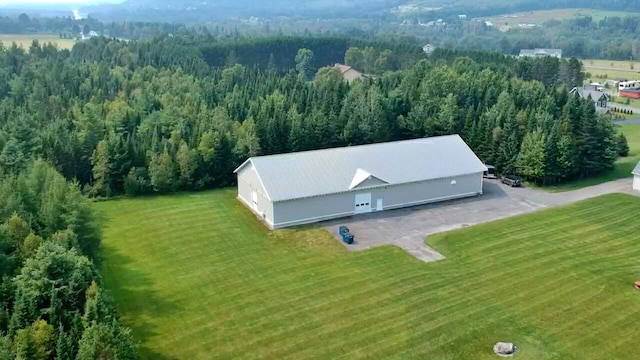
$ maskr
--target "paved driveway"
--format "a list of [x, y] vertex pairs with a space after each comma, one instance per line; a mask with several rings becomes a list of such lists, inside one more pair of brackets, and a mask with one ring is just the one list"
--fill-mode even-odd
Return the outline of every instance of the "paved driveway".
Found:
[[563, 205], [606, 194], [619, 192], [631, 193], [631, 179], [623, 179], [573, 191], [560, 193], [551, 193], [529, 188], [511, 188], [501, 184], [496, 180], [484, 180], [484, 194], [477, 197], [413, 207], [359, 215], [341, 219], [327, 221], [321, 224], [339, 240], [338, 225], [347, 225], [355, 236], [355, 242], [351, 245], [342, 244], [352, 251], [356, 251], [384, 245], [396, 245], [422, 261], [428, 262], [441, 260], [445, 257], [424, 243], [427, 235], [531, 212], [545, 208]]

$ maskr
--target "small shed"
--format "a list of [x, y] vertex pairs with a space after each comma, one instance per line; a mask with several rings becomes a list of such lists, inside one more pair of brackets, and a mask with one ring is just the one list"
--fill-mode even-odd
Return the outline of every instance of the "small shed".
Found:
[[633, 190], [638, 191], [640, 191], [640, 161], [636, 166], [632, 172], [633, 176]]

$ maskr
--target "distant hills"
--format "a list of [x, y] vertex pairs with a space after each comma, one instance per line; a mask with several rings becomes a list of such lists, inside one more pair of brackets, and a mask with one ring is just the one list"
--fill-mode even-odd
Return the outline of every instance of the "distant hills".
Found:
[[128, 0], [120, 4], [112, 5], [103, 5], [83, 7], [83, 11], [102, 19], [171, 21], [169, 22], [204, 21], [226, 18], [237, 18], [258, 17], [263, 18], [281, 16], [293, 17], [346, 18], [359, 18], [377, 15], [391, 14], [391, 9], [405, 2], [404, 0], [306, 0], [302, 1], [288, 0], [186, 0], [179, 1], [170, 0]]

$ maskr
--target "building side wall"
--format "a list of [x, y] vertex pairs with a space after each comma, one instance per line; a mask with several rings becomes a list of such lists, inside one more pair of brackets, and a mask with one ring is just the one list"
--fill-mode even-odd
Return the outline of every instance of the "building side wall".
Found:
[[[384, 210], [392, 209], [478, 195], [482, 193], [482, 172], [479, 173], [406, 184], [365, 189], [358, 189], [343, 193], [274, 203], [274, 227], [278, 228], [315, 222], [353, 215], [355, 211], [355, 194], [371, 193], [371, 204], [372, 212], [378, 211], [376, 207], [378, 199], [382, 199]], [[455, 184], [451, 183], [455, 180]]]
[[640, 98], [640, 92], [636, 91], [627, 91], [621, 90], [619, 93], [621, 97], [632, 98], [636, 99], [639, 98]]
[[[239, 171], [237, 175], [238, 189], [238, 199], [267, 223], [272, 228], [274, 219], [273, 212], [273, 205], [268, 198], [264, 189], [254, 168], [250, 163], [247, 166]], [[252, 202], [252, 192], [256, 191], [258, 203], [257, 212], [254, 208]]]
[[638, 175], [634, 175], [633, 182], [633, 190], [639, 190], [640, 192], [640, 176]]

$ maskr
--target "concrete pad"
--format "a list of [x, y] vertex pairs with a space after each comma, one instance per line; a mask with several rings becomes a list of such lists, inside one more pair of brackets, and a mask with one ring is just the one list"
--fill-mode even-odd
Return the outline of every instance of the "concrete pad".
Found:
[[[396, 245], [421, 261], [430, 262], [444, 259], [444, 256], [425, 244], [426, 237], [432, 234], [527, 213], [550, 207], [559, 206], [602, 195], [616, 192], [631, 193], [632, 179], [623, 179], [569, 192], [552, 193], [530, 188], [511, 188], [502, 184], [496, 180], [484, 180], [484, 194], [477, 197], [437, 203], [432, 204], [353, 216], [320, 223], [349, 250], [357, 251], [385, 245]], [[346, 225], [355, 236], [355, 242], [351, 245], [343, 244], [337, 230], [339, 225]]]

